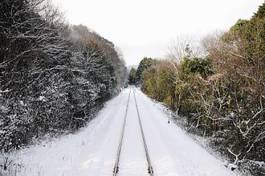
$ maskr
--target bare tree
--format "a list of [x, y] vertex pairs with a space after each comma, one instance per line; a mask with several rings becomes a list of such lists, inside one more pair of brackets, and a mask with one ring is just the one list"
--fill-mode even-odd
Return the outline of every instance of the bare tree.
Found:
[[185, 36], [187, 37], [177, 37], [177, 39], [173, 40], [168, 48], [168, 53], [167, 57], [170, 59], [173, 59], [179, 62], [186, 56], [197, 57], [204, 55], [205, 53], [199, 42], [199, 40], [197, 41], [194, 40], [195, 37], [191, 37]]

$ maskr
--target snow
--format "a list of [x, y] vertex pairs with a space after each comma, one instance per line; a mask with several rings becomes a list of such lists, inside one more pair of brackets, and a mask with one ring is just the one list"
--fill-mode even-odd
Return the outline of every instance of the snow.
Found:
[[[61, 137], [52, 141], [47, 141], [12, 154], [12, 158], [18, 163], [24, 166], [17, 174], [17, 176], [82, 176], [106, 176], [112, 175], [113, 167], [115, 163], [116, 155], [129, 92], [130, 88], [121, 91], [120, 95], [109, 101], [93, 121], [92, 121], [78, 133]], [[167, 124], [168, 118], [164, 112], [156, 106], [154, 102], [143, 94], [143, 93], [136, 89], [136, 96], [142, 121], [150, 156], [154, 171], [154, 175], [161, 176], [236, 176], [237, 173], [231, 171], [218, 159], [213, 156], [202, 147], [194, 141], [181, 129], [173, 123]], [[132, 96], [130, 97], [128, 113], [121, 155], [119, 176], [143, 176], [148, 175], [147, 166], [140, 130], [137, 118], [137, 114], [134, 100]]]
[[139, 106], [139, 110], [143, 117], [143, 126], [145, 130], [148, 145], [150, 149], [151, 160], [153, 161], [154, 172], [158, 175], [169, 176], [228, 176], [237, 175], [226, 169], [221, 161], [217, 159], [208, 152], [200, 145], [198, 144], [191, 138], [180, 128], [173, 123], [167, 124], [168, 119], [164, 112], [155, 106], [154, 102], [147, 97], [141, 92], [137, 91], [138, 102]]
[[139, 125], [136, 107], [135, 104], [132, 93], [131, 91], [131, 97], [129, 103], [127, 120], [124, 137], [124, 140], [121, 153], [120, 168], [119, 176], [126, 176], [131, 175], [140, 176], [149, 175], [147, 169], [147, 162], [145, 156], [145, 152], [141, 135], [140, 127]]

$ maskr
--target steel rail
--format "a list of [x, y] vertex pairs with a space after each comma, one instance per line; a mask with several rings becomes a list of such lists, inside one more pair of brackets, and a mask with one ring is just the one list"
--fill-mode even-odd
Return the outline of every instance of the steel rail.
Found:
[[138, 106], [135, 94], [135, 90], [133, 90], [134, 97], [137, 113], [138, 119], [141, 131], [143, 143], [144, 145], [145, 153], [147, 161], [148, 167], [148, 173], [152, 176], [154, 176], [154, 172], [151, 161], [148, 149], [146, 142], [146, 141], [143, 128], [141, 119]]
[[120, 158], [122, 147], [124, 135], [126, 123], [127, 122], [127, 118], [129, 103], [131, 92], [131, 88], [130, 90], [127, 102], [125, 113], [124, 120], [121, 133], [119, 144], [117, 152], [115, 164], [113, 170], [113, 176], [117, 176], [117, 175], [119, 171], [119, 166]]

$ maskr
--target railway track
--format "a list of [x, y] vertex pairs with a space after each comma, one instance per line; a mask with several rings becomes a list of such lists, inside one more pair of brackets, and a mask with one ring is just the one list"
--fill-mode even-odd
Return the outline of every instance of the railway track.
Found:
[[120, 158], [122, 147], [124, 135], [125, 129], [127, 118], [129, 103], [130, 98], [131, 94], [131, 88], [129, 94], [128, 98], [125, 112], [124, 121], [123, 123], [121, 135], [118, 148], [117, 153], [115, 164], [113, 170], [113, 176], [116, 176], [118, 174], [119, 170]]
[[143, 128], [141, 118], [139, 111], [137, 102], [135, 94], [135, 90], [134, 89], [133, 93], [136, 107], [138, 119], [141, 131], [142, 138], [144, 146], [145, 152], [146, 157], [148, 165], [148, 173], [152, 176], [154, 175], [154, 173], [150, 157], [148, 149], [146, 142], [146, 141]]
[[129, 104], [131, 96], [131, 93], [132, 91], [133, 93], [134, 100], [137, 112], [138, 121], [141, 133], [142, 140], [143, 142], [143, 146], [145, 150], [145, 155], [147, 162], [147, 170], [150, 176], [154, 176], [154, 172], [151, 161], [150, 156], [146, 142], [146, 140], [140, 115], [138, 106], [135, 94], [135, 90], [133, 88], [133, 91], [130, 88], [130, 90], [127, 102], [124, 119], [122, 129], [119, 143], [117, 151], [116, 159], [113, 170], [113, 176], [117, 176], [119, 172], [120, 160], [121, 153], [123, 144], [123, 140], [126, 126]]

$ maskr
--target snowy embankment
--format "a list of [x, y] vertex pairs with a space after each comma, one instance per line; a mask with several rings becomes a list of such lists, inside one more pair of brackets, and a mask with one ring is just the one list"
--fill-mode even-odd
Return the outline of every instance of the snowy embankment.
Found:
[[[52, 141], [33, 146], [15, 153], [11, 156], [15, 162], [21, 164], [17, 170], [16, 176], [88, 176], [106, 176], [112, 175], [118, 145], [128, 97], [130, 90], [126, 88], [120, 95], [109, 101], [92, 122], [78, 133], [72, 135], [68, 135]], [[142, 121], [150, 156], [154, 170], [154, 175], [161, 176], [235, 176], [240, 174], [232, 172], [224, 166], [224, 164], [206, 151], [203, 147], [194, 142], [185, 132], [173, 123], [168, 124], [166, 114], [154, 104], [155, 103], [138, 90], [136, 90], [136, 96]], [[124, 140], [121, 155], [119, 176], [139, 176], [148, 175], [144, 150], [139, 127], [134, 99], [130, 98], [129, 103], [127, 121], [125, 129]]]

